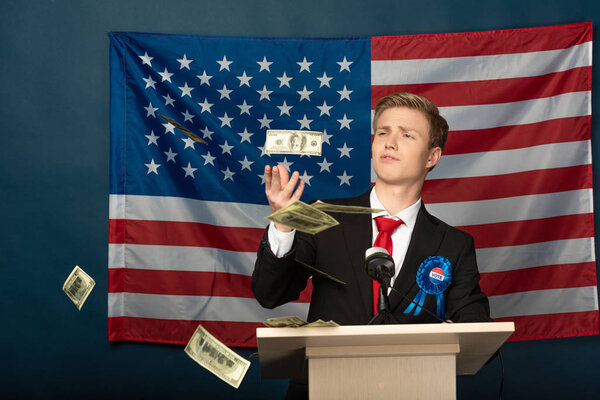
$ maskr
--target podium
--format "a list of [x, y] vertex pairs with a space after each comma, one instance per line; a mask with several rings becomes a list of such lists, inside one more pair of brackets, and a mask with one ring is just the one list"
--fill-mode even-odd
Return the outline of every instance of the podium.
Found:
[[309, 377], [309, 399], [456, 399], [456, 374], [475, 374], [499, 348], [514, 331], [514, 322], [493, 322], [489, 323], [465, 323], [323, 327], [301, 328], [257, 328], [257, 341], [262, 379], [284, 379]]

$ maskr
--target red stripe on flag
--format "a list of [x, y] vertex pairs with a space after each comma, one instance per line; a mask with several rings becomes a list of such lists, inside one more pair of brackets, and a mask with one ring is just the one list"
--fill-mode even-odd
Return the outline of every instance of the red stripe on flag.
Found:
[[592, 23], [578, 23], [569, 25], [478, 32], [393, 36], [371, 37], [371, 60], [379, 60], [423, 59], [491, 55], [542, 51], [566, 48], [592, 40]]
[[507, 341], [531, 340], [551, 338], [559, 338], [573, 336], [596, 335], [599, 333], [598, 328], [598, 311], [588, 311], [582, 312], [550, 314], [527, 316], [521, 316], [501, 318], [494, 318], [495, 322], [515, 322], [515, 332]]
[[[125, 292], [166, 295], [212, 296], [235, 297], [254, 298], [251, 288], [251, 277], [245, 275], [214, 272], [192, 271], [178, 271], [134, 269], [110, 268], [109, 273], [109, 293], [120, 292]], [[301, 294], [297, 302], [309, 303], [312, 291], [312, 281], [309, 280], [306, 288]]]
[[538, 290], [594, 286], [596, 285], [596, 269], [595, 262], [588, 262], [586, 263], [561, 264], [527, 268], [517, 270], [482, 273], [480, 284], [482, 291], [488, 296], [493, 296], [519, 292]]
[[591, 116], [582, 116], [557, 119], [537, 123], [509, 126], [505, 126], [487, 129], [456, 131], [449, 131], [447, 144], [444, 149], [444, 155], [460, 154], [515, 149], [547, 144], [590, 140], [590, 130]]
[[549, 241], [590, 237], [594, 237], [593, 222], [593, 213], [569, 215], [548, 218], [528, 220], [464, 226], [456, 227], [474, 236], [476, 248], [522, 245]]
[[122, 219], [109, 219], [109, 243], [124, 243], [125, 237], [125, 224], [126, 220]]
[[113, 231], [110, 227], [113, 224], [117, 226], [125, 224], [125, 232], [124, 237], [118, 236], [109, 236], [109, 243], [117, 243], [184, 246], [210, 247], [243, 252], [255, 252], [264, 233], [264, 228], [225, 227], [199, 223], [184, 222], [134, 220], [126, 220], [126, 224], [121, 220], [109, 220], [109, 233]]
[[559, 192], [593, 188], [591, 164], [571, 167], [529, 171], [510, 174], [488, 176], [445, 179], [433, 179], [425, 181], [422, 191], [422, 198], [424, 202], [429, 204], [438, 203], [495, 199], [508, 197]]
[[132, 341], [155, 342], [174, 344], [187, 344], [199, 323], [227, 346], [256, 347], [256, 328], [265, 326], [264, 324], [255, 322], [213, 321], [198, 321], [157, 319], [130, 317], [108, 317], [108, 326], [109, 341], [131, 340]]
[[371, 87], [371, 109], [375, 109], [378, 99], [392, 93], [404, 91], [421, 95], [432, 101], [438, 107], [508, 103], [540, 98], [544, 98], [566, 93], [590, 90], [591, 84], [589, 77], [591, 73], [591, 66], [575, 68], [565, 71], [530, 77], [476, 81], [446, 82], [396, 85], [377, 85]]

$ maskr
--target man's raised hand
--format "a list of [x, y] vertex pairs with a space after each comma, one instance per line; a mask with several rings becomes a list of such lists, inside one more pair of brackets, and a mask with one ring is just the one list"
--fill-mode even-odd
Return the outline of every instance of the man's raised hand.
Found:
[[[299, 178], [299, 173], [295, 170], [290, 177], [286, 168], [281, 164], [273, 167], [266, 165], [264, 174], [265, 180], [265, 192], [272, 212], [275, 212], [299, 200], [303, 192], [305, 185], [304, 181]], [[291, 228], [275, 223], [275, 227], [280, 231], [289, 232]]]

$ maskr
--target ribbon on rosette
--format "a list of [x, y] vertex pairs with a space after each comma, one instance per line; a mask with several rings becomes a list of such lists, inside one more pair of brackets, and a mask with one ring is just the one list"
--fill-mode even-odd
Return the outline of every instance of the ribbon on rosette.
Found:
[[451, 262], [443, 256], [430, 256], [422, 262], [417, 272], [416, 281], [420, 289], [414, 299], [404, 311], [404, 313], [410, 313], [414, 310], [413, 316], [419, 315], [424, 303], [427, 294], [436, 296], [437, 308], [436, 314], [440, 318], [444, 319], [445, 314], [445, 310], [443, 292], [451, 285], [452, 275]]

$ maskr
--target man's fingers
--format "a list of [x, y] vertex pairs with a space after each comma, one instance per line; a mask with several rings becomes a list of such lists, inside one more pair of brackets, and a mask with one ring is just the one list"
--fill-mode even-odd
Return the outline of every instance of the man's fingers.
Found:
[[272, 169], [271, 184], [271, 188], [273, 192], [277, 192], [281, 190], [279, 171], [278, 167], [274, 166]]
[[280, 185], [281, 188], [285, 188], [288, 183], [290, 178], [287, 170], [284, 165], [280, 164], [279, 164], [273, 169], [277, 169], [278, 173], [279, 173]]
[[282, 190], [287, 196], [291, 197], [294, 190], [298, 182], [299, 178], [299, 173], [296, 171], [294, 171], [291, 176], [289, 180], [285, 186], [282, 185]]
[[271, 174], [271, 169], [269, 165], [266, 165], [264, 170], [265, 186], [265, 192], [267, 192], [268, 193], [271, 189], [271, 179], [272, 181]]
[[305, 182], [302, 180], [300, 180], [300, 182], [297, 187], [291, 198], [292, 202], [294, 202], [300, 200], [301, 197], [304, 189], [305, 187]]

